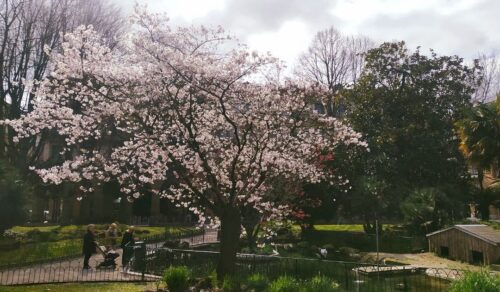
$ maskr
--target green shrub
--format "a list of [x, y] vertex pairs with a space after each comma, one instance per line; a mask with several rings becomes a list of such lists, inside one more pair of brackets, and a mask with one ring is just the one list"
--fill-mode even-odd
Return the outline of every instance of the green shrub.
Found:
[[166, 240], [163, 245], [165, 247], [175, 249], [175, 248], [179, 248], [180, 242], [180, 240], [176, 239], [172, 239], [170, 240]]
[[453, 292], [496, 292], [500, 291], [500, 276], [491, 275], [486, 269], [482, 271], [474, 272], [465, 272], [464, 276], [460, 279], [452, 283], [450, 291]]
[[304, 291], [311, 292], [325, 292], [338, 291], [339, 286], [336, 282], [329, 278], [324, 276], [318, 275], [307, 281], [305, 287], [304, 286]]
[[358, 253], [358, 250], [354, 248], [348, 247], [340, 247], [339, 249], [339, 253], [344, 256], [350, 256], [354, 254]]
[[9, 251], [17, 249], [20, 247], [20, 242], [15, 239], [12, 238], [0, 237], [0, 251]]
[[27, 232], [26, 235], [29, 241], [34, 242], [41, 242], [54, 241], [58, 239], [57, 236], [57, 231], [53, 230], [49, 231], [41, 231], [38, 229], [34, 229]]
[[26, 241], [26, 237], [27, 238], [25, 233], [12, 230], [13, 229], [8, 229], [3, 233], [3, 237], [13, 239], [21, 242], [22, 241]]
[[248, 247], [245, 247], [241, 248], [240, 252], [244, 254], [248, 254], [252, 253], [252, 250]]
[[274, 247], [269, 244], [266, 244], [266, 245], [259, 249], [257, 249], [256, 253], [259, 254], [264, 255], [268, 255], [273, 253]]
[[330, 244], [324, 244], [322, 247], [328, 251], [331, 252], [333, 252], [335, 249], [334, 245]]
[[241, 287], [240, 289], [241, 284], [241, 280], [238, 276], [234, 275], [226, 275], [223, 282], [222, 287], [221, 287], [223, 292], [237, 292], [241, 291]]
[[165, 282], [170, 292], [182, 292], [187, 290], [188, 288], [189, 274], [189, 270], [184, 266], [180, 266], [176, 267], [170, 267], [164, 271], [162, 280]]
[[270, 284], [267, 291], [270, 292], [295, 292], [299, 290], [300, 286], [297, 280], [289, 276], [281, 276]]
[[218, 287], [219, 285], [219, 284], [216, 271], [214, 270], [213, 270], [210, 275], [209, 277], [211, 282], [211, 286], [214, 288]]
[[261, 274], [253, 274], [248, 277], [247, 282], [247, 286], [249, 290], [252, 290], [256, 292], [260, 292], [265, 290], [269, 284], [268, 278]]
[[18, 224], [24, 223], [27, 218], [27, 204], [29, 196], [32, 195], [32, 186], [25, 182], [25, 178], [19, 173], [18, 169], [8, 164], [6, 161], [0, 160], [0, 234], [2, 234], [4, 230]]
[[305, 241], [300, 241], [302, 242], [298, 242], [297, 245], [298, 248], [309, 248], [310, 246], [309, 242]]

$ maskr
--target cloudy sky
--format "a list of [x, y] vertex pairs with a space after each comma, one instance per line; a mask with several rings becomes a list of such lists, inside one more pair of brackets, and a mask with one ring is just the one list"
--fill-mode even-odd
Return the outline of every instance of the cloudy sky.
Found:
[[[333, 26], [347, 34], [361, 34], [369, 37], [378, 42], [397, 40], [405, 40], [412, 49], [420, 45], [423, 49], [433, 48], [438, 54], [457, 54], [468, 59], [474, 58], [479, 52], [500, 54], [500, 0], [139, 0], [139, 3], [146, 3], [151, 11], [166, 11], [175, 25], [195, 24], [220, 25], [255, 50], [268, 51], [286, 61], [291, 65], [306, 48], [317, 31]], [[132, 11], [135, 0], [114, 0], [128, 12]]]

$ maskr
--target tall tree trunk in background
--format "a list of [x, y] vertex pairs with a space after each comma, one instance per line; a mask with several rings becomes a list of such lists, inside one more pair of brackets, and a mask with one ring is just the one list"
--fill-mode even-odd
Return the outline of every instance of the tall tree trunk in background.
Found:
[[[8, 126], [0, 124], [0, 159], [4, 158], [5, 154], [5, 149], [6, 127]], [[5, 118], [4, 114], [5, 108], [5, 104], [3, 96], [0, 93], [0, 120], [2, 120]]]
[[482, 191], [484, 190], [483, 179], [484, 181], [484, 172], [483, 168], [479, 167], [478, 168], [477, 170], [478, 174], [478, 181], [481, 192]]

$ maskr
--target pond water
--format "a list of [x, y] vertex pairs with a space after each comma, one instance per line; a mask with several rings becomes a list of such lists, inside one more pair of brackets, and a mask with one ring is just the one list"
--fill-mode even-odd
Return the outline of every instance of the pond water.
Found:
[[376, 291], [384, 292], [393, 291], [404, 291], [419, 292], [423, 291], [427, 292], [448, 291], [450, 281], [432, 277], [422, 274], [402, 276], [389, 276], [385, 275], [380, 277], [357, 275], [353, 272], [351, 272], [347, 282], [337, 277], [336, 279], [341, 285], [342, 290], [347, 291], [357, 291], [361, 292]]
[[[373, 274], [369, 276], [357, 273], [355, 269], [364, 265], [359, 263], [296, 258], [276, 257], [249, 255], [240, 255], [237, 262], [236, 273], [241, 276], [257, 273], [267, 276], [271, 280], [283, 275], [289, 275], [299, 279], [309, 279], [319, 274], [329, 277], [340, 285], [341, 291], [385, 292], [394, 291], [420, 291], [429, 292], [448, 291], [449, 281], [427, 276], [421, 271], [405, 271], [407, 274], [391, 275]], [[185, 251], [177, 250], [172, 253], [161, 255], [157, 253], [156, 262], [149, 267], [158, 267], [158, 273], [162, 272], [167, 265], [184, 265], [189, 267], [194, 277], [205, 277], [215, 270], [218, 256], [218, 252], [194, 251]]]

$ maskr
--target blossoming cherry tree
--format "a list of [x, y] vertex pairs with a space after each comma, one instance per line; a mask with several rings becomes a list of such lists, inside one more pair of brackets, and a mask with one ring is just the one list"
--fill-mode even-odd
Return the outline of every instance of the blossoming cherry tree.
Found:
[[[202, 27], [171, 28], [164, 16], [141, 12], [136, 15], [133, 31], [114, 48], [109, 48], [99, 35], [90, 27], [81, 27], [66, 36], [62, 51], [51, 53], [55, 65], [52, 72], [40, 85], [33, 111], [18, 120], [6, 122], [17, 132], [17, 139], [39, 134], [43, 129], [50, 129], [65, 139], [64, 162], [49, 168], [36, 170], [44, 181], [57, 184], [67, 180], [86, 186], [89, 182], [118, 181], [122, 193], [132, 199], [139, 197], [144, 189], [148, 188], [197, 214], [202, 222], [209, 216], [217, 217], [221, 225], [220, 241], [221, 255], [217, 270], [219, 278], [234, 270], [241, 225], [241, 209], [249, 206], [263, 212], [278, 214], [286, 211], [286, 206], [278, 206], [263, 195], [274, 177], [293, 177], [312, 182], [328, 179], [316, 162], [319, 153], [340, 143], [362, 145], [359, 134], [333, 118], [322, 116], [312, 111], [310, 104], [311, 97], [324, 94], [321, 89], [294, 84], [292, 79], [282, 83], [268, 77], [269, 68], [280, 66], [275, 58], [250, 52], [219, 29], [209, 29]], [[169, 173], [175, 175], [175, 182], [170, 184]], [[93, 191], [87, 187], [82, 187], [86, 191]]]

